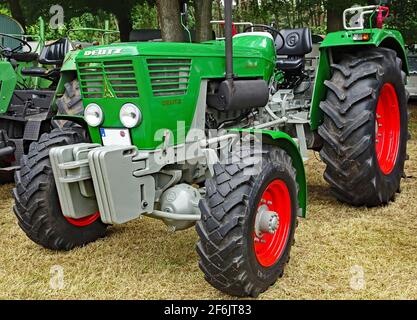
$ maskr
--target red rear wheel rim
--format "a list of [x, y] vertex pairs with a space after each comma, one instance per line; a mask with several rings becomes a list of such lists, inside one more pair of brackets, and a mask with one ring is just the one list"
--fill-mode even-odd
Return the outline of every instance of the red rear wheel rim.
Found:
[[279, 216], [279, 225], [277, 230], [273, 234], [269, 233], [262, 233], [261, 238], [254, 234], [254, 247], [256, 258], [260, 265], [264, 267], [271, 267], [279, 260], [285, 249], [289, 237], [291, 222], [291, 197], [287, 186], [283, 180], [274, 180], [266, 188], [258, 205], [258, 208], [265, 205], [269, 208], [267, 209], [274, 212]]
[[92, 224], [100, 217], [100, 213], [98, 212], [96, 213], [91, 215], [83, 218], [78, 219], [74, 219], [70, 218], [64, 216], [67, 221], [71, 224], [78, 227], [84, 227]]
[[384, 175], [388, 175], [393, 171], [397, 161], [399, 150], [401, 132], [400, 131], [400, 113], [398, 99], [394, 86], [389, 83], [387, 83], [382, 87], [376, 111], [375, 129], [376, 133], [375, 140], [375, 148], [379, 166]]

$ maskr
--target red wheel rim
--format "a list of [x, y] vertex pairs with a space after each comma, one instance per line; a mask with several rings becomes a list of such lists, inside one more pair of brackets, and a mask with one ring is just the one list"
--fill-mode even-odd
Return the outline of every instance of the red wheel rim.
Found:
[[96, 221], [100, 216], [100, 213], [98, 212], [96, 213], [91, 215], [83, 218], [78, 219], [74, 219], [70, 218], [64, 216], [67, 221], [71, 224], [78, 227], [84, 227], [90, 225]]
[[376, 133], [375, 140], [375, 148], [379, 166], [382, 172], [386, 175], [390, 174], [394, 168], [398, 157], [400, 141], [400, 113], [398, 99], [394, 86], [388, 82], [382, 87], [376, 111], [375, 128]]
[[255, 232], [254, 237], [254, 248], [256, 257], [260, 265], [264, 267], [271, 267], [278, 261], [285, 249], [289, 235], [291, 223], [291, 197], [287, 186], [283, 180], [275, 180], [270, 183], [264, 192], [257, 208], [266, 205], [269, 211], [275, 212], [279, 218], [279, 224], [277, 229], [273, 234], [269, 233], [262, 233], [260, 238]]

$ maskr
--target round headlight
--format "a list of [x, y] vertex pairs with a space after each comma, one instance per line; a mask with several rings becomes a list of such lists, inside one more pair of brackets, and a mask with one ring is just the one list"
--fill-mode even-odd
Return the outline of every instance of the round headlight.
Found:
[[137, 126], [141, 121], [142, 119], [142, 115], [138, 107], [130, 103], [126, 103], [128, 104], [123, 105], [120, 111], [120, 119], [123, 125], [127, 128], [133, 128]]
[[104, 117], [102, 109], [97, 105], [97, 104], [94, 103], [90, 104], [85, 108], [84, 115], [85, 120], [89, 126], [95, 127], [99, 126], [103, 123]]

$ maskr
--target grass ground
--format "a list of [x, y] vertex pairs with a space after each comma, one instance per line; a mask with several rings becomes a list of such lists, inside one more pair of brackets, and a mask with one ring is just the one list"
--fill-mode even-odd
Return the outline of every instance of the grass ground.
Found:
[[[373, 209], [354, 208], [338, 203], [329, 193], [329, 189], [322, 177], [324, 165], [313, 156], [307, 164], [309, 195], [308, 218], [300, 221], [290, 263], [283, 278], [259, 299], [417, 299], [417, 132], [417, 107], [413, 107], [411, 123], [413, 138], [409, 144], [410, 159], [407, 163], [406, 173], [408, 177], [402, 184], [402, 193], [398, 195], [397, 201], [386, 207]], [[194, 229], [174, 234], [168, 233], [161, 222], [148, 219], [138, 220], [123, 226], [109, 228], [108, 237], [86, 247], [65, 253], [52, 252], [41, 248], [29, 241], [17, 225], [12, 210], [11, 185], [0, 186], [0, 298], [7, 299], [190, 299], [228, 299], [205, 282], [197, 264], [198, 259], [194, 249], [197, 238]]]

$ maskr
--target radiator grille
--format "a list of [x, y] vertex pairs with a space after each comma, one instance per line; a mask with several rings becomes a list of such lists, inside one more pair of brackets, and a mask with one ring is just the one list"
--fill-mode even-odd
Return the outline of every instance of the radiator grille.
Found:
[[162, 96], [185, 95], [187, 92], [189, 81], [191, 65], [191, 59], [148, 59], [147, 61], [151, 84], [154, 96]]
[[78, 67], [81, 84], [82, 95], [86, 98], [102, 98], [106, 97], [129, 98], [139, 98], [139, 92], [135, 75], [134, 67], [131, 60], [125, 60], [123, 61], [114, 61], [96, 62], [78, 63]]

